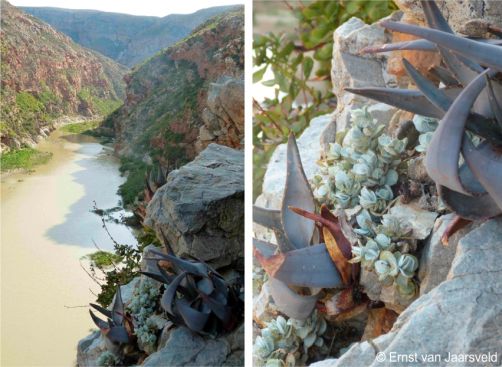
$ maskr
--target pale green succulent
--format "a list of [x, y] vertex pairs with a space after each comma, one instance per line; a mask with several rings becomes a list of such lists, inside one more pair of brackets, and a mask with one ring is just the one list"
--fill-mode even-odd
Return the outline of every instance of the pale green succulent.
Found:
[[353, 110], [351, 116], [352, 125], [348, 131], [337, 133], [337, 142], [330, 145], [326, 158], [322, 163], [323, 167], [322, 174], [314, 180], [315, 194], [319, 201], [341, 208], [351, 208], [359, 204], [372, 212], [380, 212], [386, 208], [389, 201], [393, 199], [391, 186], [396, 184], [398, 180], [397, 167], [401, 161], [400, 157], [406, 147], [406, 139], [402, 140], [395, 139], [383, 134], [386, 125], [378, 124], [365, 107], [359, 110]]
[[416, 146], [415, 149], [418, 152], [426, 152], [427, 148], [432, 140], [433, 132], [428, 132], [421, 134], [418, 139], [419, 141], [419, 145]]
[[120, 365], [120, 358], [113, 353], [107, 350], [106, 350], [98, 357], [97, 361], [97, 365], [105, 367], [118, 366]]
[[284, 366], [286, 359], [289, 366], [296, 361], [305, 362], [308, 355], [308, 349], [315, 345], [320, 348], [325, 347], [322, 336], [327, 328], [327, 324], [323, 317], [315, 311], [308, 319], [302, 321], [291, 319], [286, 320], [283, 316], [279, 316], [275, 319], [267, 323], [265, 328], [261, 329], [261, 335], [256, 337], [253, 350], [261, 365], [264, 366]]
[[439, 123], [437, 119], [429, 117], [422, 116], [417, 114], [416, 113], [412, 121], [415, 127], [415, 128], [419, 133], [424, 134], [428, 132], [434, 132], [436, 129]]
[[148, 278], [144, 278], [141, 282], [139, 286], [134, 290], [132, 298], [128, 308], [133, 318], [135, 333], [141, 345], [145, 352], [150, 353], [154, 351], [157, 340], [157, 330], [155, 326], [148, 322], [149, 318], [154, 315], [160, 292], [156, 282]]

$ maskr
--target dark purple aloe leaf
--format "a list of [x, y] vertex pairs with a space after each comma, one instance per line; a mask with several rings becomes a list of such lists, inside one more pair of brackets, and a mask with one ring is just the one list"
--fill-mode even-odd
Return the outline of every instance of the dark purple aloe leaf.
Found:
[[253, 238], [253, 246], [258, 249], [263, 256], [268, 258], [269, 257], [273, 255], [277, 252], [277, 245], [275, 245], [271, 243]]
[[257, 206], [253, 206], [253, 222], [263, 226], [270, 229], [283, 231], [281, 220], [281, 215], [280, 210], [271, 209], [259, 207]]
[[486, 76], [487, 84], [487, 89], [489, 102], [500, 131], [502, 132], [502, 109], [497, 99], [496, 93], [495, 93], [493, 84], [488, 76]]
[[483, 65], [489, 66], [498, 71], [502, 71], [502, 48], [488, 43], [477, 42], [472, 40], [456, 36], [448, 33], [433, 29], [424, 28], [408, 24], [390, 21], [387, 20], [380, 23], [384, 27], [391, 30], [412, 35], [430, 40], [438, 45], [446, 48], [467, 58], [475, 61]]
[[124, 311], [124, 305], [122, 300], [120, 286], [118, 286], [116, 291], [115, 298], [112, 309], [112, 318], [115, 324], [118, 325], [122, 325], [125, 312]]
[[109, 324], [105, 321], [96, 316], [90, 309], [89, 312], [93, 321], [97, 327], [101, 330], [106, 330], [110, 328]]
[[289, 285], [318, 288], [332, 288], [344, 286], [343, 285], [340, 275], [333, 262], [327, 249], [325, 244], [319, 244], [284, 253], [280, 253], [266, 259], [255, 252], [256, 256], [267, 273], [272, 277], [282, 281]]
[[281, 211], [281, 219], [286, 237], [293, 246], [298, 249], [310, 245], [314, 231], [315, 223], [297, 215], [288, 209], [289, 206], [301, 207], [309, 211], [315, 211], [315, 204], [313, 194], [309, 183], [305, 175], [302, 164], [301, 159], [294, 135], [291, 132], [287, 146], [287, 160], [286, 181]]
[[270, 229], [274, 232], [276, 238], [281, 251], [286, 252], [295, 249], [295, 248], [286, 237], [284, 231], [283, 226], [281, 220], [281, 214], [280, 210], [278, 210], [263, 208], [257, 206], [253, 206], [253, 221], [258, 224]]
[[128, 343], [130, 340], [129, 335], [125, 327], [123, 326], [114, 326], [106, 333], [106, 337], [110, 339], [112, 342], [117, 343]]
[[[408, 111], [428, 117], [441, 118], [445, 113], [433, 105], [420, 91], [414, 90], [394, 88], [370, 87], [366, 88], [345, 88], [346, 91], [382, 102], [399, 108]], [[445, 94], [454, 96], [459, 93], [459, 88], [454, 88], [450, 89], [445, 89]]]
[[418, 88], [429, 101], [435, 105], [435, 106], [443, 111], [447, 111], [453, 101], [444, 93], [444, 91], [438, 88], [430, 81], [421, 74], [418, 70], [414, 68], [412, 64], [407, 61], [404, 57], [402, 63], [410, 77], [411, 77]]
[[161, 258], [166, 260], [173, 264], [180, 269], [185, 272], [197, 275], [204, 276], [206, 275], [209, 268], [206, 264], [200, 263], [196, 263], [181, 259], [175, 256], [167, 254], [167, 255], [156, 250], [151, 249], [151, 252], [156, 255], [161, 257]]
[[483, 73], [471, 82], [461, 93], [455, 100], [435, 131], [426, 153], [426, 168], [429, 175], [438, 185], [445, 186], [455, 191], [468, 195], [472, 195], [472, 192], [467, 191], [460, 180], [458, 169], [458, 163], [463, 135], [470, 109], [475, 100], [486, 85], [486, 81]]
[[178, 275], [168, 286], [164, 292], [162, 297], [160, 301], [161, 307], [167, 312], [172, 315], [177, 316], [178, 314], [174, 311], [173, 306], [173, 302], [175, 298], [178, 286], [181, 282], [187, 275], [185, 272]]
[[101, 306], [96, 304], [90, 303], [91, 308], [92, 307], [104, 315], [108, 318], [112, 318], [112, 311], [109, 310]]
[[202, 278], [202, 279], [197, 282], [196, 286], [198, 290], [199, 291], [207, 295], [209, 295], [214, 291], [214, 287], [213, 283], [209, 278], [205, 277]]
[[430, 73], [442, 82], [444, 85], [449, 86], [454, 86], [459, 84], [458, 82], [450, 71], [444, 68], [439, 66], [435, 66], [430, 69], [429, 72]]
[[211, 297], [204, 295], [202, 295], [203, 298], [206, 304], [213, 313], [225, 324], [226, 324], [231, 320], [232, 316], [232, 307], [230, 307], [226, 305], [219, 302]]
[[493, 200], [488, 193], [486, 193], [480, 196], [468, 196], [438, 185], [438, 194], [445, 205], [462, 218], [474, 221], [487, 219], [502, 214], [502, 211]]
[[438, 50], [435, 44], [427, 40], [422, 39], [418, 39], [409, 41], [397, 42], [389, 44], [385, 44], [380, 46], [372, 46], [366, 47], [360, 50], [360, 54], [373, 53], [380, 53], [393, 51], [414, 50], [430, 52], [437, 52]]
[[191, 307], [188, 301], [183, 298], [175, 299], [176, 307], [183, 320], [187, 327], [194, 331], [198, 332], [202, 332], [209, 318], [210, 312], [201, 312]]
[[453, 31], [443, 16], [436, 3], [433, 1], [422, 0], [421, 3], [427, 23], [428, 23], [429, 27], [453, 34]]
[[221, 277], [222, 276], [218, 276], [213, 273], [209, 275], [209, 276], [213, 282], [214, 285], [217, 292], [217, 294], [221, 294], [223, 295], [225, 300], [227, 299], [229, 292], [229, 290], [226, 283], [225, 282]]
[[161, 275], [161, 274], [149, 272], [142, 272], [144, 271], [140, 272], [140, 273], [157, 281], [161, 283], [168, 283], [170, 282]]
[[275, 303], [280, 311], [290, 317], [299, 320], [303, 320], [309, 317], [316, 305], [318, 297], [317, 295], [306, 296], [300, 295], [291, 289], [283, 282], [277, 279], [271, 278], [268, 281], [270, 287], [270, 291]]
[[468, 166], [474, 175], [502, 211], [502, 151], [500, 147], [496, 148], [492, 145], [487, 143], [483, 143], [476, 147], [471, 143], [469, 139], [465, 136], [462, 148], [463, 156]]

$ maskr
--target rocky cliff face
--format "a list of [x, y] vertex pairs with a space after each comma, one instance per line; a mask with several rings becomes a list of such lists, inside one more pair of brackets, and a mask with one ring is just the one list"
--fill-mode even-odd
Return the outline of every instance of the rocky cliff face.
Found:
[[200, 10], [192, 14], [173, 14], [161, 18], [152, 16], [138, 16], [90, 10], [77, 10], [42, 7], [27, 7], [21, 8], [26, 12], [48, 23], [61, 32], [69, 36], [76, 42], [84, 46], [95, 50], [107, 56], [124, 65], [132, 66], [143, 61], [157, 52], [171, 45], [190, 34], [193, 29], [211, 17], [229, 10], [234, 7], [228, 6], [220, 6]]
[[212, 19], [197, 28], [190, 36], [158, 54], [126, 77], [126, 97], [124, 105], [109, 117], [105, 123], [114, 127], [117, 139], [116, 150], [120, 155], [151, 161], [159, 161], [162, 165], [172, 167], [191, 160], [201, 151], [212, 142], [236, 148], [241, 148], [244, 132], [243, 99], [244, 37], [243, 27], [244, 23], [242, 6], [238, 11], [232, 11]]
[[82, 115], [86, 116], [105, 115], [120, 105], [124, 93], [123, 76], [127, 70], [113, 61], [99, 54], [76, 45], [71, 39], [55, 30], [50, 26], [23, 12], [2, 0], [1, 25], [1, 96], [2, 100], [1, 119], [1, 139], [2, 149], [19, 147], [33, 144], [41, 132], [51, 128], [53, 120], [63, 115]]

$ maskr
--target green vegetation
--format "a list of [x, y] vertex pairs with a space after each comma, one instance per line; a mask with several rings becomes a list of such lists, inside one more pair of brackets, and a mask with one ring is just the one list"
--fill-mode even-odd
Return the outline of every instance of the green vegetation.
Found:
[[123, 157], [121, 160], [121, 165], [120, 170], [123, 174], [127, 173], [127, 177], [126, 181], [119, 188], [119, 193], [122, 197], [124, 206], [134, 203], [136, 197], [142, 193], [144, 189], [145, 177], [147, 171], [148, 165], [143, 162], [139, 160], [131, 159]]
[[109, 267], [122, 261], [122, 257], [114, 253], [100, 250], [99, 250], [91, 254], [84, 256], [92, 262], [94, 266], [101, 268]]
[[78, 98], [82, 101], [87, 103], [91, 108], [101, 115], [105, 116], [111, 113], [121, 106], [122, 102], [118, 100], [101, 98], [97, 96], [97, 93], [90, 88], [82, 88], [77, 94]]
[[[254, 101], [255, 112], [253, 131], [254, 157], [254, 196], [259, 195], [266, 166], [271, 153], [278, 144], [286, 142], [290, 130], [297, 135], [301, 133], [312, 118], [333, 111], [335, 103], [335, 97], [331, 92], [330, 72], [333, 42], [333, 30], [353, 16], [358, 17], [370, 24], [398, 9], [392, 1], [352, 0], [344, 1], [315, 1], [305, 5], [301, 4], [295, 7], [290, 7], [298, 22], [298, 27], [289, 33], [256, 35], [253, 42], [254, 58], [254, 66], [258, 68], [253, 77], [253, 81], [269, 87], [275, 87], [275, 97], [259, 101]], [[272, 79], [264, 80], [266, 70], [271, 70], [273, 74]]]
[[93, 121], [88, 121], [68, 124], [61, 127], [61, 131], [66, 132], [73, 134], [83, 134], [91, 132], [91, 131], [99, 126], [101, 121], [99, 120], [91, 120]]
[[24, 148], [19, 150], [6, 153], [3, 153], [0, 157], [1, 165], [1, 171], [5, 171], [18, 168], [29, 169], [33, 168], [36, 165], [44, 164], [48, 162], [52, 157], [52, 153], [46, 152], [42, 152], [32, 148]]

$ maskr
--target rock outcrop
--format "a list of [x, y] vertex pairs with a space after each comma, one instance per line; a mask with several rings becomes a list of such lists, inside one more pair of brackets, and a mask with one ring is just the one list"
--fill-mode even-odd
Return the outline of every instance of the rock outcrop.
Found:
[[[340, 358], [312, 364], [317, 367], [331, 367], [356, 365], [375, 366], [393, 366], [392, 356], [408, 356], [407, 366], [431, 365], [444, 366], [500, 366], [502, 345], [502, 304], [500, 304], [502, 265], [499, 260], [502, 255], [502, 217], [486, 221], [460, 239], [446, 279], [435, 288], [420, 297], [401, 314], [390, 332], [373, 340], [355, 344]], [[478, 362], [468, 359], [469, 355], [484, 359]], [[437, 360], [421, 360], [431, 356]], [[448, 358], [459, 358], [450, 362]]]
[[183, 257], [192, 256], [217, 267], [226, 266], [242, 258], [244, 250], [244, 159], [243, 152], [215, 144], [211, 144], [194, 160], [177, 170], [170, 172], [165, 185], [158, 189], [148, 206], [145, 224], [155, 229], [161, 239], [163, 232], [176, 254]]
[[170, 46], [180, 40], [189, 35], [192, 30], [210, 18], [233, 8], [232, 6], [220, 6], [200, 10], [191, 14], [173, 14], [160, 18], [156, 16], [141, 16], [90, 10], [80, 10], [43, 7], [20, 7], [26, 12], [46, 22], [59, 31], [69, 36], [77, 43], [99, 52], [124, 65], [131, 67], [142, 62], [159, 51]]
[[243, 94], [244, 46], [244, 20], [242, 8], [237, 6], [237, 11], [228, 12], [211, 19], [193, 31], [190, 36], [158, 54], [140, 66], [126, 77], [126, 97], [124, 105], [108, 118], [105, 124], [114, 127], [117, 139], [116, 151], [121, 155], [144, 160], [146, 155], [154, 161], [158, 161], [165, 167], [175, 167], [192, 160], [195, 156], [212, 142], [241, 149], [244, 131], [244, 120], [243, 116], [244, 102]]
[[78, 46], [67, 36], [55, 30], [47, 24], [21, 11], [7, 2], [1, 1], [1, 66], [2, 70], [1, 85], [2, 108], [1, 137], [2, 148], [18, 148], [35, 143], [39, 136], [47, 133], [51, 128], [55, 119], [63, 115], [80, 115], [88, 117], [107, 114], [119, 105], [124, 94], [123, 78], [126, 68], [95, 52]]

